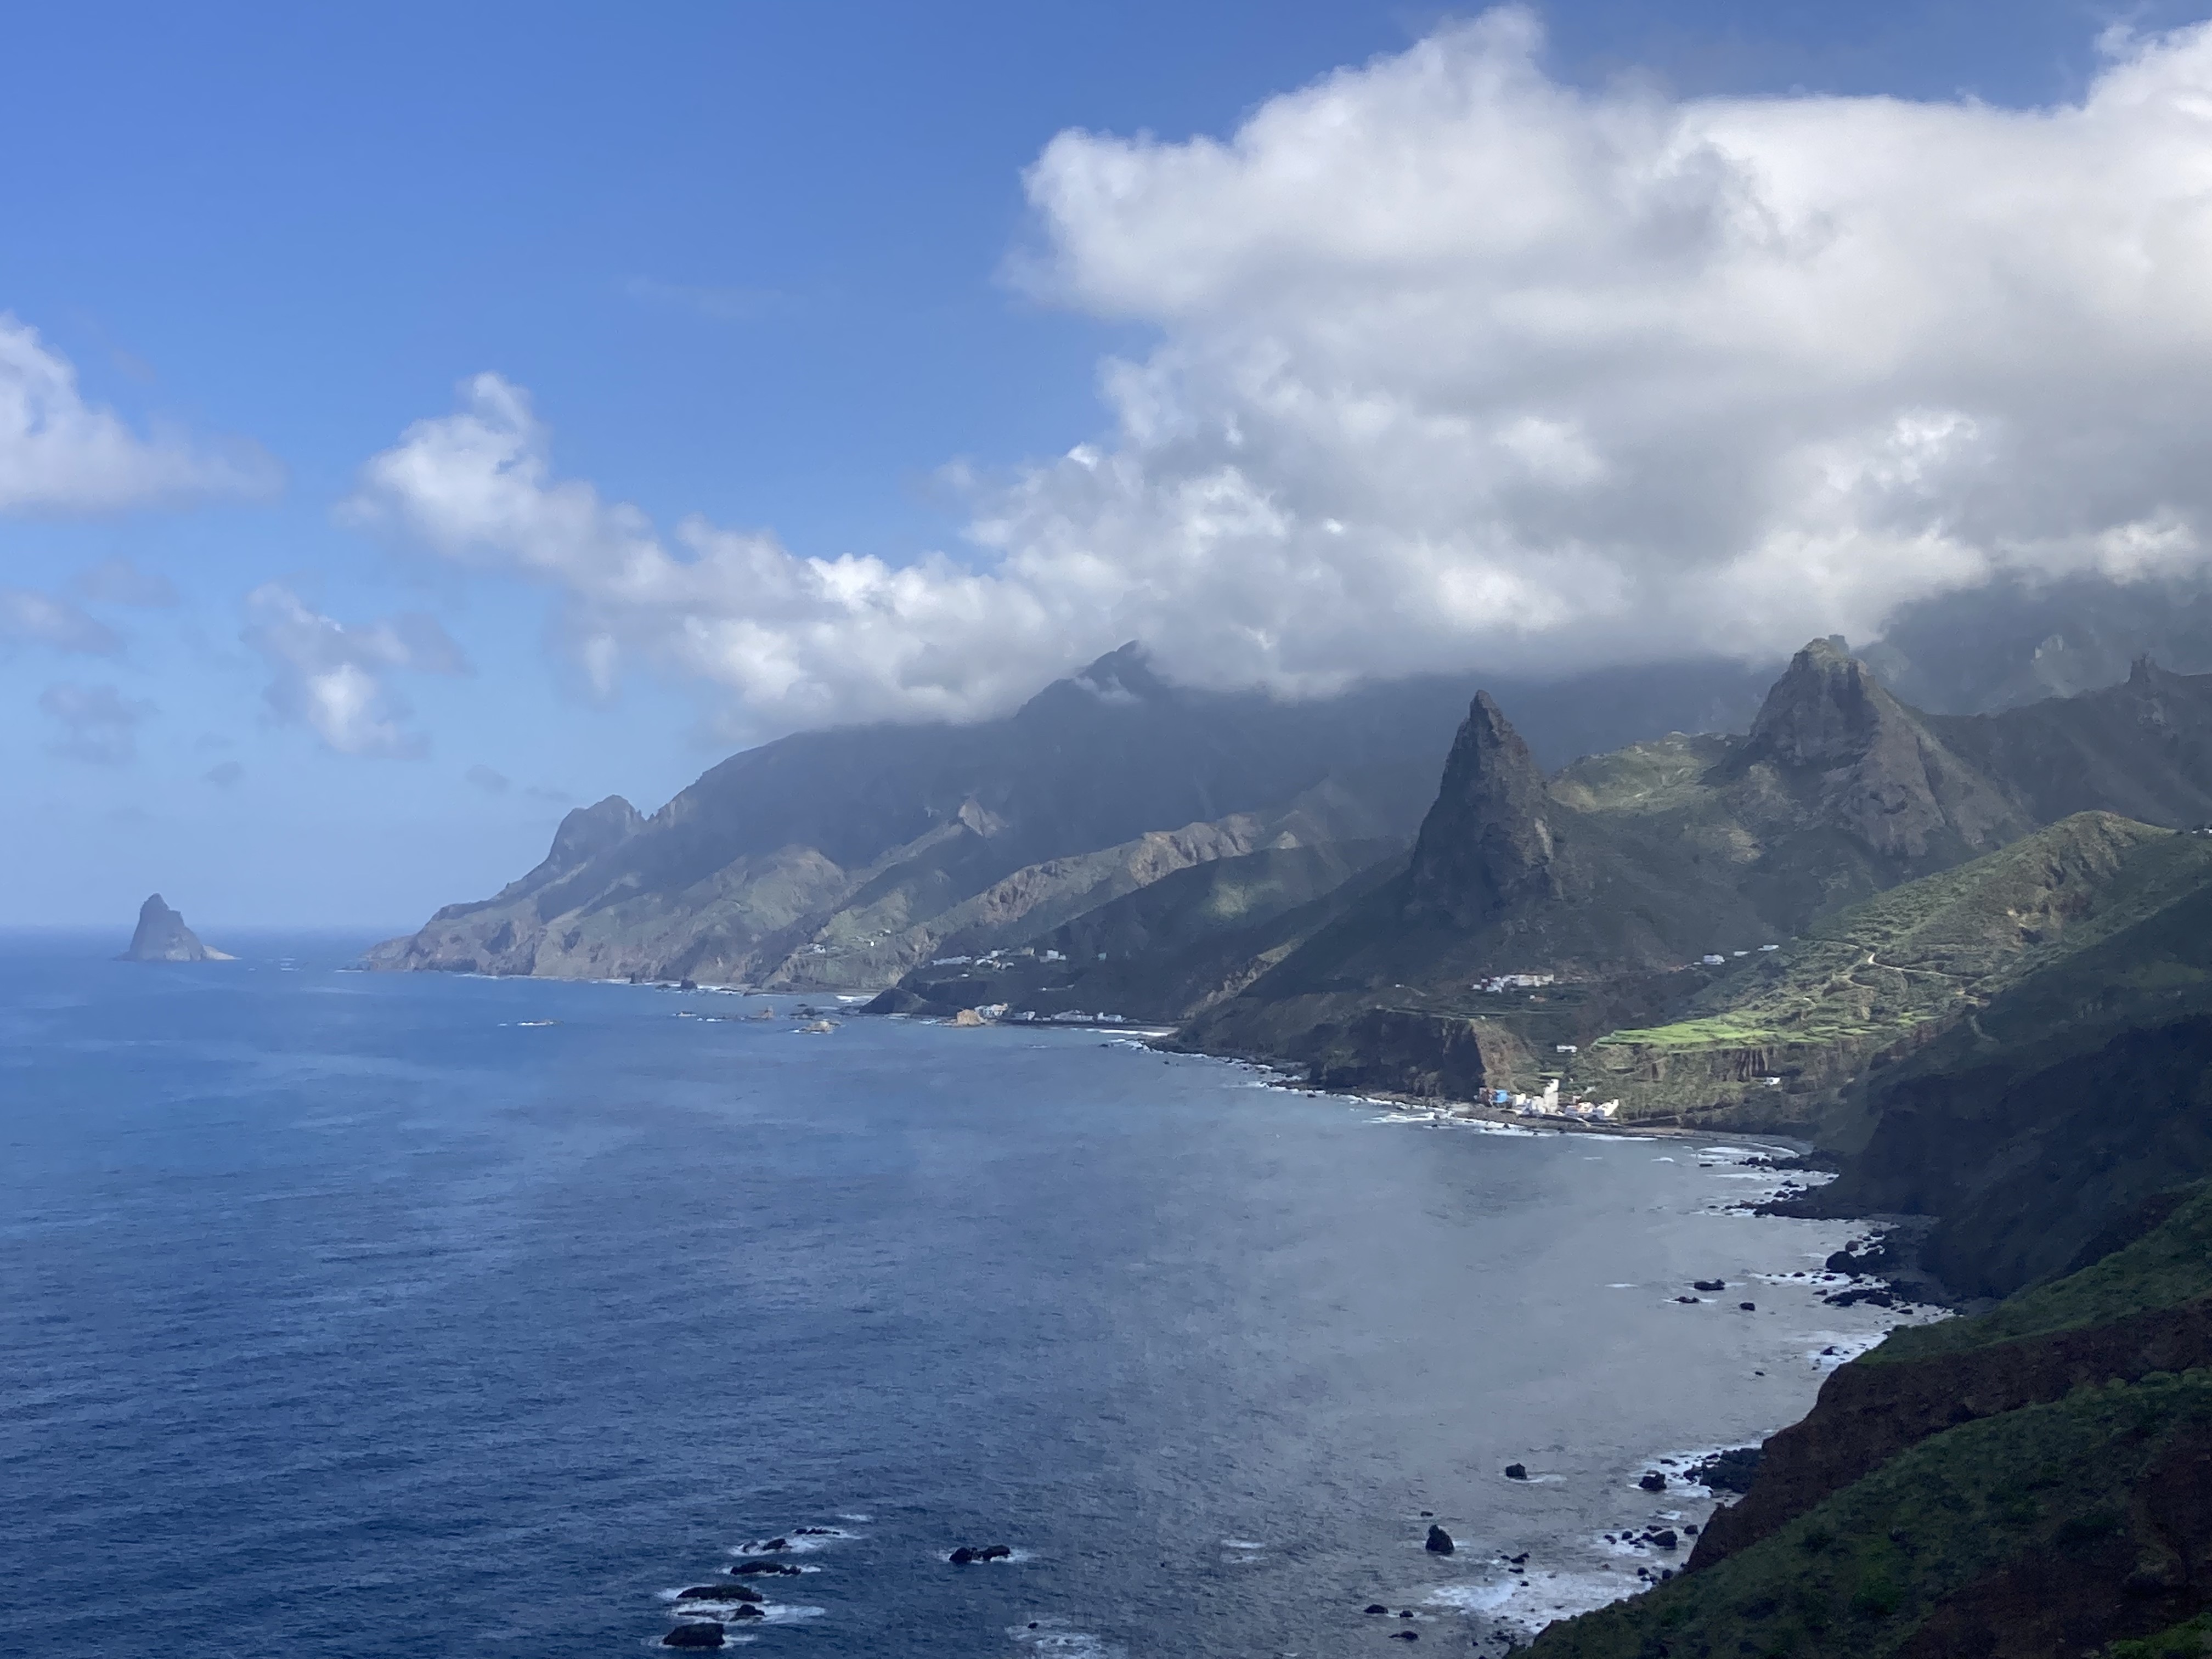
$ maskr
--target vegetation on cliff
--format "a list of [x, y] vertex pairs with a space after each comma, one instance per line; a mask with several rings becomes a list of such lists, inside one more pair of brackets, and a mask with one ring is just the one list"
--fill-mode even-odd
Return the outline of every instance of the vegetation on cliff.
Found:
[[1812, 1415], [1770, 1443], [1747, 1497], [1712, 1519], [1685, 1574], [1643, 1597], [1551, 1626], [1534, 1652], [1588, 1659], [1723, 1655], [2081, 1654], [2136, 1638], [2185, 1643], [2189, 1621], [2212, 1605], [2212, 1195], [2197, 1190], [2147, 1235], [2075, 1273], [2024, 1293], [1982, 1317], [1903, 1331], [1830, 1378]]

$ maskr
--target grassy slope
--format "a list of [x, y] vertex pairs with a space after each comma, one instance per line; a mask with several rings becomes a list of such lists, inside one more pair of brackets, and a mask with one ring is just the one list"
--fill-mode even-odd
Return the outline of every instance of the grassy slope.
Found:
[[[2133, 1498], [2136, 1483], [2179, 1437], [2212, 1433], [2212, 1372], [2201, 1370], [2080, 1389], [2065, 1400], [1963, 1425], [1924, 1441], [1752, 1547], [1632, 1601], [1552, 1627], [1533, 1650], [1545, 1659], [1643, 1659], [1649, 1655], [1789, 1655], [1876, 1659], [1903, 1646], [1949, 1598], [2014, 1568], [2029, 1578], [2067, 1571], [2069, 1558], [2090, 1552], [2129, 1559], [2162, 1548], [2158, 1538], [2138, 1534]], [[2118, 1617], [2131, 1610], [2112, 1584]]]
[[[1710, 1654], [1881, 1655], [1897, 1650], [1948, 1598], [2007, 1571], [2075, 1571], [2090, 1598], [2109, 1592], [2123, 1634], [2133, 1610], [2116, 1582], [2132, 1561], [2157, 1559], [2168, 1544], [2148, 1532], [2140, 1481], [2180, 1435], [2212, 1435], [2212, 1372], [2200, 1370], [2080, 1388], [2064, 1399], [1966, 1423], [1923, 1441], [1759, 1541], [1637, 1599], [1551, 1627], [1535, 1652], [1597, 1659]], [[2212, 1186], [2185, 1201], [2151, 1233], [2075, 1274], [2018, 1295], [1983, 1316], [1897, 1332], [1856, 1367], [1899, 1366], [2057, 1332], [2092, 1328], [2212, 1291]], [[2100, 1574], [2069, 1554], [2108, 1557]], [[2154, 1647], [2125, 1659], [2164, 1659]]]
[[2149, 1309], [2169, 1306], [2212, 1291], [2212, 1187], [2182, 1204], [2165, 1223], [2143, 1237], [2075, 1273], [2021, 1291], [1983, 1316], [1896, 1330], [1861, 1363], [1873, 1364], [1907, 1363], [2057, 1332], [2103, 1325]]
[[1778, 952], [1753, 959], [1696, 998], [1680, 1019], [1659, 1027], [1620, 1030], [1600, 1040], [1583, 1064], [1593, 1088], [1629, 1078], [1629, 1109], [1677, 1110], [1743, 1096], [1711, 1061], [1744, 1051], [1765, 1051], [1776, 1068], [1839, 1080], [1878, 1051], [1914, 1041], [2025, 981], [2090, 952], [2189, 895], [2212, 887], [2212, 839], [2175, 834], [2103, 813], [2075, 816], [1967, 865], [1893, 890], [1843, 912]]

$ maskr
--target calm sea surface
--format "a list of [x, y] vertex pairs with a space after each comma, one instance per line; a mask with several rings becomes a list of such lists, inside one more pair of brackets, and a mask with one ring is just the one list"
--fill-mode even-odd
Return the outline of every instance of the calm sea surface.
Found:
[[[159, 968], [106, 962], [120, 939], [0, 935], [0, 1653], [44, 1656], [636, 1656], [671, 1626], [672, 1591], [716, 1578], [748, 1542], [785, 1535], [804, 1574], [763, 1579], [772, 1613], [743, 1634], [762, 1655], [1327, 1656], [1383, 1652], [1389, 1629], [1496, 1653], [1498, 1618], [1530, 1623], [1619, 1592], [1667, 1557], [1606, 1544], [1603, 1533], [1704, 1507], [1632, 1483], [1658, 1457], [1771, 1432], [1810, 1404], [1823, 1347], [1864, 1340], [1878, 1316], [1747, 1276], [1813, 1267], [1845, 1230], [1722, 1213], [1761, 1182], [1689, 1143], [1474, 1133], [1258, 1086], [1253, 1073], [1065, 1030], [963, 1030], [859, 1018], [827, 1036], [734, 1018], [778, 1002], [629, 988], [340, 972], [363, 939], [248, 939], [236, 964]], [[951, 1547], [1004, 1542], [1012, 1561], [954, 1568]], [[1429, 1511], [1460, 1541], [1450, 1559], [1421, 1549]], [[1725, 1277], [1728, 1295], [1681, 1305], [1692, 1277]]]

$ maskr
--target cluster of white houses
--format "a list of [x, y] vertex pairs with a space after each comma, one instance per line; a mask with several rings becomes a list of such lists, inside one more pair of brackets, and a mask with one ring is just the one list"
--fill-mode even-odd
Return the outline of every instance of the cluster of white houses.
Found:
[[1571, 1119], [1589, 1121], [1612, 1121], [1617, 1117], [1621, 1103], [1618, 1099], [1601, 1103], [1583, 1099], [1578, 1095], [1562, 1099], [1559, 1079], [1549, 1079], [1540, 1094], [1532, 1095], [1504, 1090], [1484, 1091], [1478, 1097], [1478, 1103], [1495, 1109], [1509, 1109], [1521, 1116]]
[[1474, 982], [1474, 989], [1492, 994], [1516, 989], [1533, 989], [1559, 983], [1557, 974], [1511, 973], [1490, 976]]

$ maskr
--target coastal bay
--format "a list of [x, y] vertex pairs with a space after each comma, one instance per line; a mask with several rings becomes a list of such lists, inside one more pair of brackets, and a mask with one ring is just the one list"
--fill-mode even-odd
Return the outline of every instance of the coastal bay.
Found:
[[[1621, 1534], [1699, 1519], [1702, 1498], [1636, 1481], [1801, 1417], [1826, 1370], [1894, 1316], [1825, 1304], [1811, 1277], [1850, 1227], [1742, 1213], [1775, 1180], [1735, 1146], [1690, 1139], [1493, 1133], [1267, 1086], [1254, 1071], [1083, 1031], [793, 1018], [794, 1001], [575, 983], [343, 972], [360, 941], [263, 939], [225, 963], [149, 977], [62, 936], [12, 936], [0, 952], [6, 1061], [4, 1476], [17, 1501], [0, 1526], [15, 1572], [0, 1589], [0, 1644], [22, 1655], [76, 1654], [110, 1620], [155, 1620], [175, 1651], [355, 1655], [636, 1650], [670, 1628], [676, 1590], [714, 1580], [750, 1542], [794, 1540], [750, 1643], [828, 1653], [1316, 1654], [1376, 1646], [1391, 1628], [1485, 1644], [1626, 1590], [1674, 1559]], [[954, 1547], [1000, 1542], [1009, 1559], [956, 1568]], [[1421, 1547], [1431, 1523], [1449, 1529], [1451, 1556]]]

